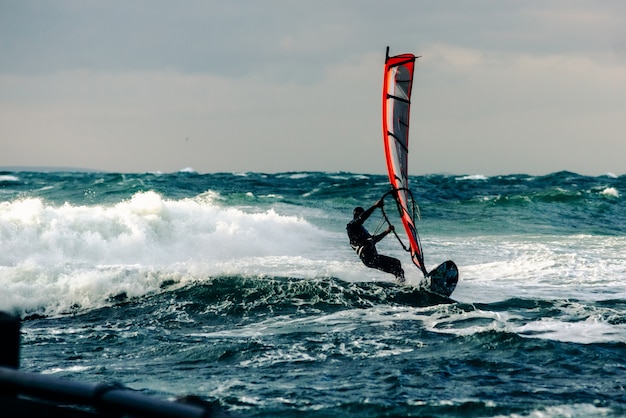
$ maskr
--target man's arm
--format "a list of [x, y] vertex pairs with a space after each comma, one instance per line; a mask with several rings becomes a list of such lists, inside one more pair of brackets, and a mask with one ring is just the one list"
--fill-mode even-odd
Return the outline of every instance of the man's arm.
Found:
[[384, 203], [382, 199], [378, 201], [374, 204], [374, 205], [365, 211], [359, 216], [358, 221], [361, 224], [365, 222], [374, 211], [376, 209], [380, 207], [383, 207]]
[[377, 235], [372, 237], [372, 238], [375, 244], [381, 240], [392, 231], [394, 230], [394, 228], [391, 224], [385, 231], [380, 234]]

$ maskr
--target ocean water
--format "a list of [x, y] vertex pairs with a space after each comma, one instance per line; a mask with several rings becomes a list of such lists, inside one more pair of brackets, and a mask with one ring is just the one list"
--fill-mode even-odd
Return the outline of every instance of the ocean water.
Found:
[[[348, 417], [413, 416], [523, 417], [626, 416], [626, 176], [584, 176], [564, 171], [547, 175], [464, 176], [446, 175], [413, 176], [409, 181], [421, 208], [420, 234], [428, 269], [450, 258], [458, 264], [461, 278], [449, 304], [424, 299], [419, 291], [420, 274], [392, 235], [379, 243], [379, 251], [402, 259], [409, 286], [397, 286], [389, 275], [364, 267], [348, 245], [345, 228], [354, 206], [371, 204], [388, 190], [385, 176], [344, 173], [229, 173], [201, 174], [188, 170], [170, 174], [0, 172], [0, 309], [23, 317], [21, 369], [91, 383], [116, 381], [147, 394], [169, 399], [193, 393], [243, 417]], [[378, 228], [377, 213], [367, 222], [370, 230]]]

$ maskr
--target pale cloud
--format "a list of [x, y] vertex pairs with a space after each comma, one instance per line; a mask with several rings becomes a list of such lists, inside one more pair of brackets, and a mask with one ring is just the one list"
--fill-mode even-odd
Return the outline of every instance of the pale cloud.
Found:
[[[624, 173], [626, 92], [625, 6], [619, 1], [582, 2], [553, 0], [520, 2], [470, 2], [360, 1], [300, 3], [281, 0], [254, 2], [189, 1], [183, 8], [168, 2], [70, 2], [61, 0], [34, 7], [27, 1], [0, 5], [0, 54], [0, 165], [55, 165], [97, 168], [114, 171], [173, 171], [190, 166], [201, 172], [315, 170], [384, 173], [380, 130], [381, 80], [385, 46], [390, 45], [392, 54], [410, 52], [422, 55], [417, 64], [412, 113], [410, 171], [415, 174], [434, 172], [497, 174], [512, 172], [544, 173], [564, 169], [590, 174]], [[391, 6], [402, 13], [387, 13]]]
[[[371, 143], [378, 145], [378, 119], [371, 117], [369, 123], [361, 123], [364, 115], [363, 107], [355, 106], [354, 98], [369, 88], [373, 108], [379, 102], [378, 89], [368, 83], [363, 71], [378, 74], [379, 66], [357, 64], [353, 66], [341, 65], [330, 69], [322, 81], [312, 84], [270, 83], [265, 80], [167, 72], [147, 72], [123, 74], [101, 74], [82, 71], [44, 75], [0, 77], [0, 87], [20, 91], [25, 95], [21, 105], [0, 103], [3, 137], [14, 143], [11, 152], [0, 154], [0, 165], [48, 165], [47, 161], [54, 159], [59, 166], [75, 165], [80, 155], [80, 166], [117, 171], [173, 171], [188, 165], [202, 171], [266, 171], [304, 169], [338, 170], [346, 160], [345, 150], [348, 142], [367, 125]], [[355, 148], [360, 153], [371, 146]], [[368, 154], [378, 156], [377, 151]]]
[[[492, 53], [438, 44], [424, 50], [424, 55], [433, 59], [421, 67], [423, 87], [416, 118], [423, 121], [424, 148], [427, 153], [435, 155], [447, 154], [447, 161], [458, 167], [456, 171], [492, 174], [510, 172], [541, 172], [541, 166], [549, 165], [555, 169], [567, 169], [586, 173], [623, 172], [624, 168], [622, 156], [626, 151], [626, 120], [621, 116], [626, 108], [626, 65], [618, 61], [600, 62], [584, 56], [563, 54], [547, 55]], [[436, 171], [436, 165], [429, 162], [426, 171]]]

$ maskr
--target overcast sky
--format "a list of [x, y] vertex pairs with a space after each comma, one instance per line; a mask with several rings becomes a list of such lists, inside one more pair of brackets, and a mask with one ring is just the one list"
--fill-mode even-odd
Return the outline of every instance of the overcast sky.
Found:
[[358, 173], [385, 173], [380, 116], [382, 75], [386, 45], [395, 54], [411, 52], [421, 56], [416, 67], [411, 116], [410, 174], [442, 173], [495, 175], [516, 173], [543, 174], [563, 170], [593, 175], [626, 173], [626, 3], [622, 0], [452, 1], [390, 0], [228, 0], [220, 1], [102, 0], [0, 0], [0, 166], [65, 166], [125, 172], [172, 172], [189, 167], [201, 172], [348, 171]]

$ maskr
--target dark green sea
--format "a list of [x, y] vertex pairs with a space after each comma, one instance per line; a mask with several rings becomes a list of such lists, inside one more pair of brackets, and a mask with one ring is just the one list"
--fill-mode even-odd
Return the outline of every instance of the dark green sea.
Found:
[[[411, 177], [410, 186], [422, 210], [418, 227], [428, 270], [450, 258], [459, 266], [460, 280], [450, 303], [425, 300], [419, 289], [421, 274], [391, 235], [379, 244], [379, 252], [401, 258], [408, 277], [408, 286], [395, 285], [391, 277], [363, 266], [349, 246], [345, 232], [353, 207], [370, 205], [388, 190], [386, 176], [320, 172], [199, 174], [192, 171], [140, 174], [0, 171], [0, 309], [22, 316], [21, 369], [88, 383], [117, 382], [155, 397], [172, 398], [193, 394], [243, 417], [409, 417], [617, 417], [626, 415], [626, 176], [585, 176], [563, 171], [547, 175], [462, 176], [432, 175]], [[367, 226], [372, 232], [379, 224], [375, 214]]]

